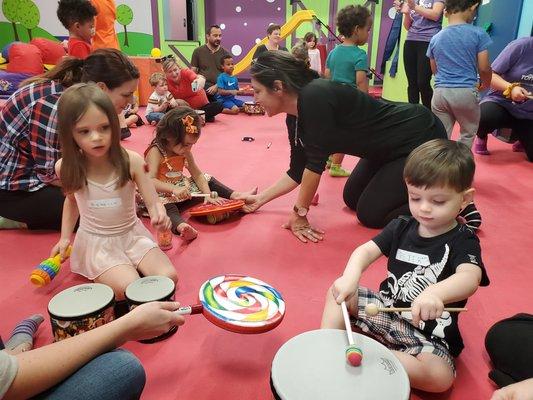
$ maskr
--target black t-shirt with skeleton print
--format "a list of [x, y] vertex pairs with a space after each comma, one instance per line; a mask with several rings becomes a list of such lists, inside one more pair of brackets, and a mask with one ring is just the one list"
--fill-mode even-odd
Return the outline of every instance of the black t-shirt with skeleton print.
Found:
[[[379, 235], [373, 239], [384, 255], [388, 257], [388, 277], [380, 284], [380, 295], [387, 307], [410, 307], [414, 299], [428, 286], [446, 279], [455, 273], [458, 266], [465, 263], [477, 265], [481, 268], [482, 273], [481, 286], [489, 286], [489, 280], [482, 261], [479, 239], [466, 225], [459, 224], [451, 230], [441, 235], [430, 238], [421, 237], [418, 233], [419, 223], [412, 217], [401, 217], [390, 222]], [[419, 328], [428, 337], [439, 338], [447, 344], [452, 355], [457, 357], [464, 347], [458, 326], [458, 313], [449, 313], [445, 311], [440, 319], [422, 322]], [[463, 300], [455, 303], [446, 304], [447, 307], [464, 307], [467, 301]], [[402, 312], [402, 317], [411, 321], [411, 313]]]

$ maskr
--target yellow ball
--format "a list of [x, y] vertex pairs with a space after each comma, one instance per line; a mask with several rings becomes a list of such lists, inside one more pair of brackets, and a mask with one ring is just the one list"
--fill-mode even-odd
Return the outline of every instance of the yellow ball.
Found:
[[150, 54], [152, 58], [160, 58], [162, 54], [160, 49], [158, 48], [153, 48]]

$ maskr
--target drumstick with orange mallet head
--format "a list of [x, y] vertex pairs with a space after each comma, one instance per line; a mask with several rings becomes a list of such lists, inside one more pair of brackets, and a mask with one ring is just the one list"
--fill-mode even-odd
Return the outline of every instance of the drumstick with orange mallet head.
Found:
[[346, 329], [347, 336], [349, 344], [346, 350], [346, 358], [348, 363], [353, 366], [359, 366], [361, 363], [363, 355], [361, 349], [356, 346], [355, 343], [348, 313], [345, 301], [344, 300], [341, 304], [342, 311]]
[[[384, 312], [411, 312], [411, 308], [401, 308], [387, 307], [383, 308], [379, 307], [376, 304], [370, 303], [365, 306], [365, 312], [367, 316], [375, 316], [379, 314], [377, 313]], [[467, 308], [463, 308], [447, 307], [442, 311], [455, 312], [461, 312], [468, 311]]]

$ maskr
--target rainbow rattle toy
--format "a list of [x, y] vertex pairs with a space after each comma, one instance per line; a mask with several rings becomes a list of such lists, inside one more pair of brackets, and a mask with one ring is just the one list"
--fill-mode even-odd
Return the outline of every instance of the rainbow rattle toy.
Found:
[[[37, 268], [33, 270], [30, 276], [30, 281], [35, 285], [41, 287], [46, 285], [50, 283], [55, 277], [59, 273], [61, 266], [61, 255], [57, 254], [56, 256], [48, 258], [40, 263]], [[66, 256], [69, 257], [71, 252], [71, 246], [69, 246], [66, 252]]]

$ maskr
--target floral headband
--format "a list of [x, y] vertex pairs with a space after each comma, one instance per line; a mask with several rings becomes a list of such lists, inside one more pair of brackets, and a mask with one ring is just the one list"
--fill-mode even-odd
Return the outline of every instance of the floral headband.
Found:
[[198, 128], [192, 115], [188, 115], [180, 119], [185, 128], [185, 132], [188, 134], [197, 134], [198, 132]]

